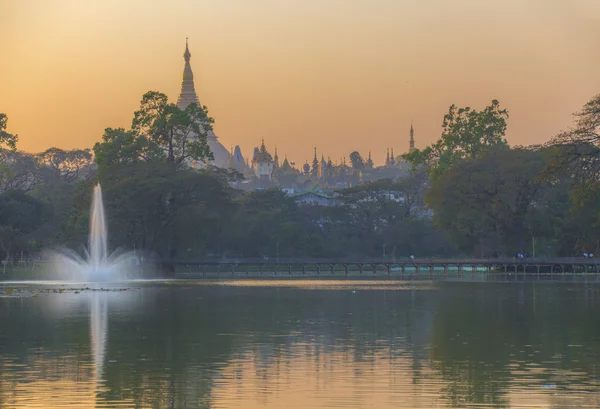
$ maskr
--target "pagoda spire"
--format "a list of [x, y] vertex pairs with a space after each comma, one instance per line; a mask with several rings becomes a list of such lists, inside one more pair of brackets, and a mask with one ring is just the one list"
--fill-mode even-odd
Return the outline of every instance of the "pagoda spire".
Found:
[[181, 91], [177, 101], [177, 105], [179, 109], [184, 110], [188, 106], [193, 103], [194, 103], [200, 107], [200, 104], [195, 90], [194, 83], [193, 74], [190, 63], [191, 55], [188, 45], [188, 39], [186, 36], [186, 46], [185, 51], [183, 56], [185, 61]]
[[409, 154], [410, 153], [414, 152], [415, 148], [414, 134], [414, 130], [413, 125], [411, 120], [410, 134], [409, 150]]
[[369, 151], [368, 158], [365, 164], [367, 168], [373, 168], [374, 165], [372, 159], [371, 155], [371, 151]]

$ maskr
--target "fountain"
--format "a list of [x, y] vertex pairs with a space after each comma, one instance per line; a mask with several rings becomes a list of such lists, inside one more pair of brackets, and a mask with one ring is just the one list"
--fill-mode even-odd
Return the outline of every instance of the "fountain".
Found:
[[118, 281], [130, 278], [131, 267], [136, 256], [129, 252], [115, 251], [109, 255], [108, 248], [108, 240], [101, 185], [97, 184], [94, 188], [91, 206], [88, 246], [84, 251], [83, 257], [72, 249], [60, 249], [50, 253], [52, 274], [57, 278], [84, 281]]

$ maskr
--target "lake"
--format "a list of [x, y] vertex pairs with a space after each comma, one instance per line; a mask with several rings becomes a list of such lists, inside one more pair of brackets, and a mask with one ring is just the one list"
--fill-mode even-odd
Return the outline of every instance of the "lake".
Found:
[[338, 280], [270, 280], [140, 282], [98, 287], [75, 284], [0, 284], [0, 408], [397, 408], [486, 407], [535, 408], [600, 407], [600, 285], [577, 283], [514, 283]]

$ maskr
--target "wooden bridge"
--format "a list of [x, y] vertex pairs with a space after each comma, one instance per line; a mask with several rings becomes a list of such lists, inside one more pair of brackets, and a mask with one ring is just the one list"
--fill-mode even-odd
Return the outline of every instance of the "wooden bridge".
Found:
[[582, 258], [557, 258], [551, 259], [533, 258], [519, 259], [515, 258], [505, 259], [441, 259], [369, 260], [361, 261], [329, 259], [220, 259], [180, 262], [175, 263], [175, 278], [183, 278], [280, 277], [288, 276], [299, 277], [338, 277], [349, 276], [409, 278], [435, 278], [454, 277], [461, 278], [465, 274], [484, 274], [497, 277], [534, 276], [540, 277], [581, 276], [592, 276], [600, 277], [600, 259]]

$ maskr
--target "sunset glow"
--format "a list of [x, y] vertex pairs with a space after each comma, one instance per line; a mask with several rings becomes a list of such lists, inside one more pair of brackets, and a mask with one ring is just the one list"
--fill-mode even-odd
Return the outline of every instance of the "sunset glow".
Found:
[[186, 35], [189, 39], [197, 94], [215, 119], [215, 132], [226, 149], [239, 144], [247, 157], [263, 138], [266, 144], [297, 162], [312, 158], [313, 147], [335, 161], [355, 150], [365, 153], [371, 149], [374, 161], [381, 163], [389, 146], [400, 154], [408, 149], [410, 121], [414, 122], [417, 149], [439, 138], [441, 119], [451, 104], [482, 108], [494, 98], [510, 111], [507, 138], [513, 145], [542, 143], [571, 124], [571, 114], [600, 90], [600, 3], [596, 0], [551, 1], [539, 0], [511, 0], [496, 2], [474, 0], [280, 1], [245, 2], [230, 0], [215, 1], [61, 0], [51, 1], [0, 1], [0, 79], [0, 110], [9, 116], [9, 131], [20, 134], [20, 150], [39, 151], [52, 146], [64, 148], [92, 147], [106, 127], [128, 127], [143, 93], [149, 90], [163, 91], [175, 102], [180, 88]]

